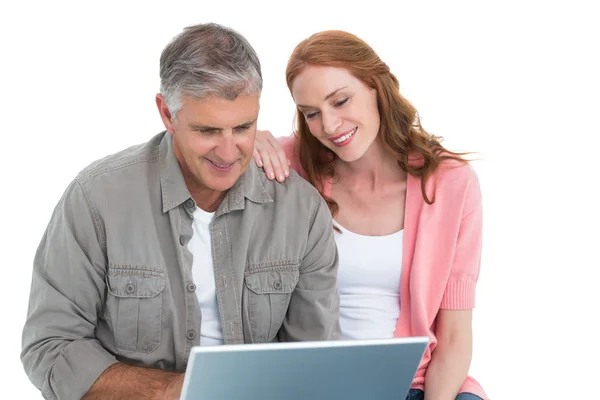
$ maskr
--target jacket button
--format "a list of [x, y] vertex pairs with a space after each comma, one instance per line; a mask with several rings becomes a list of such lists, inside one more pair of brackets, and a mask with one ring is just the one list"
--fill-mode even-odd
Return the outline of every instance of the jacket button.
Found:
[[188, 292], [192, 292], [191, 293], [195, 292], [196, 288], [196, 285], [193, 283], [189, 283], [187, 286], [187, 288]]
[[195, 339], [196, 335], [196, 332], [194, 330], [191, 330], [187, 331], [187, 332], [186, 336], [188, 340], [192, 340]]
[[282, 287], [282, 282], [278, 280], [274, 282], [273, 285], [276, 290], [280, 290]]
[[125, 289], [126, 291], [126, 293], [130, 294], [134, 293], [135, 289], [135, 285], [131, 283], [127, 284]]
[[195, 206], [194, 201], [192, 199], [188, 199], [187, 201], [186, 199], [185, 206], [189, 209], [193, 209]]
[[185, 244], [185, 240], [184, 236], [180, 236], [179, 241], [182, 246], [186, 245]]

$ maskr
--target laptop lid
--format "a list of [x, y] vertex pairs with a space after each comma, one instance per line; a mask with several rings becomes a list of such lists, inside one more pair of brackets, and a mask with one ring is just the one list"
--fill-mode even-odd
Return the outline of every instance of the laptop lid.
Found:
[[245, 399], [252, 400], [264, 400], [285, 399], [292, 400], [349, 399], [403, 399], [407, 394], [428, 342], [428, 337], [401, 338], [365, 340], [352, 340], [229, 345], [208, 347], [192, 347], [186, 372], [181, 399], [188, 400], [202, 399], [219, 400]]

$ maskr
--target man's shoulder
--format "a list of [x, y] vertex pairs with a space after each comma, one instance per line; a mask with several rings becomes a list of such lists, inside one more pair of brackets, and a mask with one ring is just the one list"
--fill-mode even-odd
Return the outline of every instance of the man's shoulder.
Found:
[[309, 200], [319, 201], [323, 200], [321, 195], [317, 189], [294, 170], [290, 170], [290, 174], [283, 183], [275, 180], [269, 180], [260, 168], [258, 172], [265, 188], [269, 194], [273, 194], [282, 197], [299, 197], [306, 201]]
[[294, 170], [290, 168], [290, 174], [285, 182], [298, 188], [296, 189], [302, 191], [321, 197], [321, 196], [317, 189], [298, 173]]
[[262, 168], [258, 168], [257, 173], [259, 180], [265, 191], [272, 199], [272, 206], [274, 210], [278, 210], [293, 213], [298, 216], [308, 217], [311, 221], [318, 209], [327, 207], [325, 201], [319, 192], [315, 187], [293, 170], [290, 170], [290, 175], [282, 182], [268, 179]]
[[139, 168], [140, 164], [145, 164], [156, 163], [159, 158], [159, 152], [160, 144], [163, 134], [153, 136], [149, 141], [131, 146], [119, 151], [105, 156], [92, 162], [79, 171], [75, 179], [81, 184], [87, 183], [100, 176], [105, 177], [118, 172], [122, 172], [130, 168]]

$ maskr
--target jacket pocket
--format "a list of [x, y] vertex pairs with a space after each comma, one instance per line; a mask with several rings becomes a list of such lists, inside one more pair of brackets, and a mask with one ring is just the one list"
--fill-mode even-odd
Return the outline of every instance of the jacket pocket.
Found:
[[246, 294], [245, 298], [249, 319], [250, 329], [254, 343], [269, 342], [276, 336], [285, 318], [292, 294], [299, 280], [299, 271], [297, 266], [291, 267], [283, 267], [279, 266], [256, 272], [247, 271], [245, 278]]
[[124, 350], [151, 353], [159, 346], [161, 340], [162, 320], [162, 298], [165, 285], [165, 274], [161, 271], [147, 269], [127, 268], [109, 268], [107, 279], [108, 294], [107, 299], [108, 323], [112, 327], [115, 338], [115, 347]]

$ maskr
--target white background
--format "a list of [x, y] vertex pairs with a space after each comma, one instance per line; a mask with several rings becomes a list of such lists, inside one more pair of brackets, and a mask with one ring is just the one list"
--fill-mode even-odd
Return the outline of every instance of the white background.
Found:
[[283, 75], [287, 58], [298, 41], [319, 30], [338, 29], [351, 31], [371, 44], [399, 78], [402, 92], [419, 109], [425, 129], [444, 137], [447, 148], [478, 152], [482, 160], [474, 164], [481, 181], [485, 206], [484, 249], [474, 322], [474, 356], [470, 374], [480, 381], [492, 399], [523, 399], [598, 398], [598, 274], [599, 222], [598, 167], [594, 160], [599, 144], [599, 13], [582, 2], [463, 2], [394, 2], [394, 10], [383, 2], [283, 1], [271, 6], [254, 1], [121, 2], [3, 2], [0, 8], [1, 74], [1, 106], [0, 167], [2, 182], [0, 237], [2, 274], [0, 348], [2, 358], [0, 398], [42, 398], [24, 374], [19, 358], [21, 330], [26, 312], [33, 256], [54, 207], [65, 188], [79, 170], [97, 158], [143, 141], [163, 129], [153, 101], [159, 86], [159, 55], [165, 44], [187, 24], [212, 21], [231, 26], [247, 36], [262, 59], [264, 82], [259, 128], [271, 130], [278, 136], [290, 134], [294, 109]]

